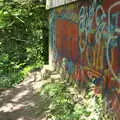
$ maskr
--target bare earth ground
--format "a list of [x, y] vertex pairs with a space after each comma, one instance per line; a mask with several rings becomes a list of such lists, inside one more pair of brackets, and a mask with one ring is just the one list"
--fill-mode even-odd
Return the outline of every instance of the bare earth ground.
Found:
[[44, 113], [44, 110], [48, 108], [47, 100], [44, 99], [40, 97], [40, 95], [36, 93], [36, 90], [41, 87], [45, 84], [49, 82], [51, 80], [41, 80], [40, 71], [38, 71], [30, 74], [29, 77], [20, 84], [15, 87], [17, 88], [13, 88], [2, 91], [0, 91], [0, 120], [46, 120]]

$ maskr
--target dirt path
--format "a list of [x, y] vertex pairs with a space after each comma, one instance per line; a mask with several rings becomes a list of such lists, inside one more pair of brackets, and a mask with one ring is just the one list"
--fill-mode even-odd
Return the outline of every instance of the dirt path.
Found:
[[36, 72], [34, 72], [29, 75], [29, 77], [15, 88], [13, 88], [0, 92], [0, 120], [45, 120], [44, 115], [44, 110], [47, 109], [47, 101], [40, 97], [39, 94], [36, 93], [36, 90], [41, 87], [45, 84], [49, 82], [49, 80], [41, 80], [40, 73], [40, 71]]

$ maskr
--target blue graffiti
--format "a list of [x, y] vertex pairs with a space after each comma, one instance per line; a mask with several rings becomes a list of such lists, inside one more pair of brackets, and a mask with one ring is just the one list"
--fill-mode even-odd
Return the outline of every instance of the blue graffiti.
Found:
[[97, 78], [92, 82], [96, 85], [101, 85], [102, 84], [104, 79], [101, 77]]
[[69, 74], [73, 74], [75, 70], [75, 66], [73, 62], [70, 60], [68, 60], [67, 66], [67, 70]]

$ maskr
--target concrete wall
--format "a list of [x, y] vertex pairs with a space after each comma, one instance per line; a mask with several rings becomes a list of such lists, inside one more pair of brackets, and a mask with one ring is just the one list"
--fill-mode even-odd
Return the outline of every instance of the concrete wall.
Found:
[[61, 67], [65, 64], [65, 69], [68, 74], [72, 76], [75, 81], [78, 81], [84, 85], [88, 84], [91, 81], [94, 85], [94, 90], [96, 94], [103, 94], [106, 98], [108, 104], [113, 111], [120, 113], [120, 0], [107, 0], [101, 4], [95, 0], [91, 3], [83, 2], [78, 2], [50, 10], [50, 57], [51, 63]]
[[58, 7], [65, 4], [71, 3], [79, 0], [46, 0], [46, 9], [48, 9]]

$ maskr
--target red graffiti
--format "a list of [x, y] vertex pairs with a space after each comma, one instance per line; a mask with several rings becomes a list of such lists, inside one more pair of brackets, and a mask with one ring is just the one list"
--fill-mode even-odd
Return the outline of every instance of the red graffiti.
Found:
[[66, 57], [66, 58], [71, 59], [74, 61], [76, 61], [78, 59], [79, 55], [79, 48], [77, 43], [78, 41], [78, 28], [77, 24], [70, 22], [66, 20], [61, 19], [57, 19], [56, 27], [60, 29], [57, 29], [56, 34], [56, 38], [57, 38], [56, 42], [56, 46], [58, 51], [58, 55], [59, 54]]

